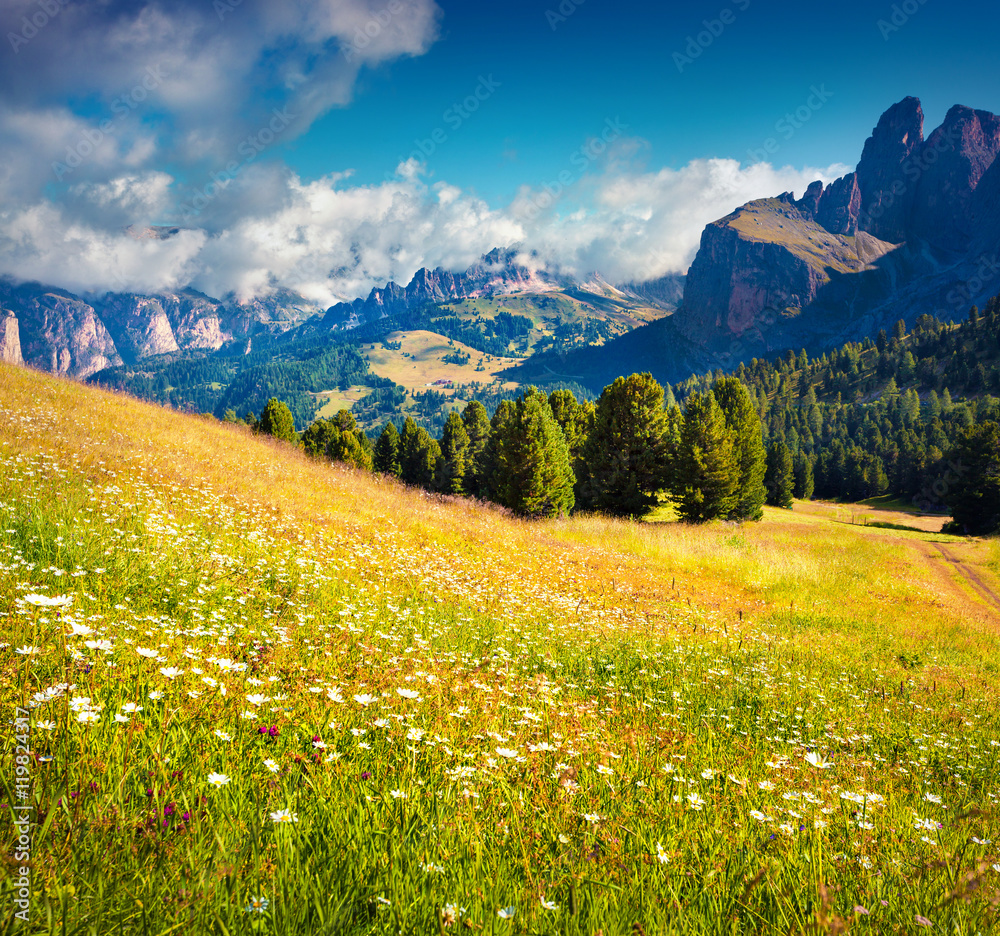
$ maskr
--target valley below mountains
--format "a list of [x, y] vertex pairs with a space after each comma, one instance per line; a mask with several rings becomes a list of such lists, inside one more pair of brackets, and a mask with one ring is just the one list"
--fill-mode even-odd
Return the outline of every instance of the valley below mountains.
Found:
[[[116, 292], [82, 298], [55, 286], [0, 280], [0, 359], [71, 377], [90, 379], [148, 396], [155, 385], [160, 402], [213, 409], [248, 406], [289, 385], [287, 368], [336, 345], [363, 346], [389, 337], [392, 348], [412, 331], [440, 336], [456, 360], [471, 357], [470, 372], [437, 378], [449, 394], [462, 382], [474, 394], [478, 375], [489, 371], [494, 393], [526, 384], [566, 385], [596, 393], [617, 376], [646, 370], [665, 383], [794, 349], [815, 353], [876, 334], [901, 319], [910, 324], [923, 314], [956, 321], [1000, 290], [1000, 116], [963, 106], [951, 107], [942, 125], [925, 137], [921, 102], [910, 96], [885, 111], [865, 144], [855, 171], [826, 186], [816, 181], [799, 197], [789, 191], [751, 202], [707, 226], [689, 271], [650, 282], [610, 285], [596, 273], [582, 283], [548, 270], [515, 248], [496, 248], [463, 272], [420, 269], [406, 286], [390, 282], [365, 296], [324, 309], [286, 289], [246, 301], [215, 299], [191, 289], [149, 296]], [[225, 359], [224, 368], [201, 368], [211, 379], [180, 384], [174, 379], [179, 363]], [[396, 372], [358, 378], [371, 361], [364, 359], [339, 383], [377, 388], [398, 382]], [[337, 388], [297, 385], [300, 418], [323, 405], [318, 395]], [[230, 384], [251, 365], [253, 394], [226, 394]], [[509, 357], [501, 374], [487, 364]]]

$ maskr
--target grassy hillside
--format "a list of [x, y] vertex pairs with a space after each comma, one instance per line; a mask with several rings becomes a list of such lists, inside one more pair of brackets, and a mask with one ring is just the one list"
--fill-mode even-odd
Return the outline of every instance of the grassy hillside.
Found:
[[[445, 930], [502, 933], [913, 932], [986, 933], [996, 921], [1000, 873], [998, 668], [1000, 645], [996, 545], [851, 522], [832, 510], [769, 511], [761, 525], [696, 528], [585, 517], [550, 523], [524, 523], [468, 501], [438, 499], [326, 463], [245, 431], [24, 370], [0, 366], [0, 695], [14, 725], [3, 738], [3, 830], [13, 805], [32, 825], [29, 923], [0, 922], [0, 933], [425, 933]], [[22, 887], [14, 848], [5, 848], [5, 900]]]

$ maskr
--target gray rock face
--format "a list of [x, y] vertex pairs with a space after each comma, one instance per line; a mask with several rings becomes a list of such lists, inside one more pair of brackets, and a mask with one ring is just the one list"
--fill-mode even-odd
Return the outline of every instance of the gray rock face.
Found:
[[17, 365], [23, 364], [19, 333], [19, 323], [13, 312], [0, 308], [0, 362]]
[[902, 317], [911, 322], [925, 311], [947, 320], [963, 318], [971, 305], [1000, 290], [1000, 117], [958, 105], [950, 110], [942, 126], [923, 140], [923, 113], [918, 99], [908, 98], [886, 111], [866, 143], [857, 170], [826, 187], [814, 182], [798, 202], [789, 195], [753, 202], [707, 227], [686, 281], [684, 299], [672, 322], [682, 336], [713, 352], [722, 365], [788, 347], [813, 349], [862, 337]]
[[78, 298], [53, 292], [40, 292], [24, 299], [18, 309], [22, 353], [25, 363], [50, 373], [83, 378], [107, 367], [120, 366], [122, 362], [112, 337], [91, 305]]
[[119, 353], [125, 362], [130, 365], [145, 357], [177, 351], [179, 347], [169, 320], [158, 297], [111, 294], [100, 305], [102, 319], [114, 339]]
[[83, 379], [105, 368], [136, 364], [151, 356], [194, 349], [217, 350], [230, 341], [261, 333], [280, 333], [319, 313], [319, 309], [291, 293], [279, 291], [269, 297], [240, 302], [234, 297], [219, 301], [192, 290], [154, 295], [110, 293], [89, 302], [63, 290], [34, 284], [15, 285], [8, 280], [0, 280], [0, 304], [13, 310], [12, 324], [0, 320], [0, 344], [4, 355], [15, 356], [13, 336], [18, 338], [18, 352], [30, 366]]

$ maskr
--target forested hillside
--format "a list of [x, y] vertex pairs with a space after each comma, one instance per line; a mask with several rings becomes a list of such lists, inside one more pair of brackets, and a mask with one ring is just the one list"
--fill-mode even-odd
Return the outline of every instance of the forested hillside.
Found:
[[[787, 444], [795, 462], [798, 495], [804, 495], [814, 474], [816, 496], [857, 500], [886, 493], [901, 496], [926, 509], [940, 509], [955, 472], [946, 455], [963, 429], [1000, 416], [1000, 406], [994, 394], [1000, 394], [1000, 297], [993, 298], [982, 312], [974, 306], [967, 320], [958, 325], [923, 315], [909, 334], [900, 321], [890, 337], [883, 330], [875, 340], [849, 344], [816, 358], [793, 352], [771, 362], [755, 360], [734, 372], [753, 394], [769, 441]], [[707, 389], [717, 375], [702, 375], [670, 388], [681, 403], [694, 391]]]

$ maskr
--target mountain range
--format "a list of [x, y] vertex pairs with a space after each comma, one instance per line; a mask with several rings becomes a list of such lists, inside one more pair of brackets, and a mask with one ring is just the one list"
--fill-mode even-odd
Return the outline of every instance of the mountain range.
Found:
[[648, 369], [665, 382], [793, 348], [817, 351], [872, 334], [902, 318], [910, 323], [923, 312], [957, 320], [1000, 288], [1000, 116], [962, 106], [952, 107], [941, 126], [924, 138], [924, 114], [917, 98], [908, 97], [884, 112], [865, 144], [855, 171], [826, 186], [816, 181], [798, 198], [788, 192], [749, 203], [706, 227], [688, 275], [612, 286], [595, 274], [583, 285], [546, 270], [514, 248], [496, 248], [464, 272], [420, 269], [405, 287], [391, 282], [363, 297], [324, 309], [284, 289], [254, 300], [214, 299], [192, 289], [152, 295], [116, 293], [84, 298], [55, 287], [0, 279], [0, 359], [80, 378], [161, 355], [249, 348], [258, 334], [272, 341], [329, 335], [343, 341], [356, 328], [433, 304], [485, 297], [585, 292], [662, 309], [662, 318], [603, 344], [554, 354], [537, 353], [508, 374], [519, 383], [562, 375], [597, 390], [619, 374]]

